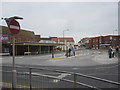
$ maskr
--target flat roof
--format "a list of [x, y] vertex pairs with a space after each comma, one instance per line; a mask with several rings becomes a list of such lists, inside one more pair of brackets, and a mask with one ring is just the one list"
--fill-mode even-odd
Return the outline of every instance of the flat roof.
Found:
[[63, 45], [65, 44], [53, 43], [45, 43], [33, 42], [22, 42], [20, 43], [15, 43], [15, 45], [28, 45], [39, 46], [37, 45], [44, 46], [56, 46]]

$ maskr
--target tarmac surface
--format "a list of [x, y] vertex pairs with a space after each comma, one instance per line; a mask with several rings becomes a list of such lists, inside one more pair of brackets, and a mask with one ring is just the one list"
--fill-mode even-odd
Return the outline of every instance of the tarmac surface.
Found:
[[[103, 50], [105, 51], [101, 50], [102, 51], [94, 50], [79, 50], [81, 51], [76, 51], [76, 55], [75, 56], [67, 57], [66, 58], [65, 53], [61, 53], [53, 55], [56, 57], [54, 58], [50, 58], [52, 57], [51, 54], [45, 55], [33, 55], [27, 56], [29, 55], [25, 56], [16, 56], [15, 59], [15, 64], [29, 65], [33, 65], [48, 66], [57, 66], [72, 67], [81, 67], [92, 66], [105, 65], [114, 64], [118, 64], [118, 59], [117, 57], [111, 58], [108, 57], [108, 55], [107, 51]], [[0, 58], [2, 64], [12, 64], [12, 56], [4, 56]]]
[[[39, 55], [21, 56], [16, 56], [15, 59], [16, 68], [17, 72], [25, 73], [29, 73], [29, 68], [30, 67], [38, 68], [42, 68], [52, 70], [57, 70], [66, 71], [70, 72], [79, 73], [105, 79], [113, 81], [119, 82], [118, 78], [119, 76], [118, 68], [119, 68], [118, 58], [117, 57], [109, 59], [107, 51], [103, 50], [99, 51], [100, 50], [81, 50], [76, 52], [76, 56], [67, 57], [66, 58], [65, 53], [61, 53], [55, 54], [55, 58], [52, 58], [52, 55], [48, 54], [49, 55]], [[54, 88], [54, 86], [58, 87], [62, 87], [67, 83], [63, 82], [59, 81], [60, 80], [54, 79], [50, 80], [42, 77], [38, 78], [33, 78], [35, 79], [35, 82], [33, 82], [33, 88], [35, 83], [35, 85], [38, 85], [39, 87], [47, 87]], [[2, 68], [3, 72], [3, 81], [8, 83], [12, 81], [5, 77], [7, 77], [10, 75], [8, 74], [5, 74], [12, 70], [12, 56], [5, 56], [1, 58], [3, 66]], [[62, 78], [70, 80], [74, 80], [73, 78], [74, 76], [70, 74], [66, 73], [57, 73], [50, 71], [41, 70], [37, 71], [36, 70], [32, 70], [32, 73], [38, 75], [38, 74], [43, 75], [48, 75], [53, 76], [58, 78]], [[78, 81], [91, 85], [102, 88], [112, 88], [115, 90], [114, 88], [118, 88], [118, 86], [114, 85], [109, 84], [111, 83], [97, 82], [95, 80], [95, 82], [90, 79], [89, 80], [81, 77], [77, 77], [77, 81]], [[29, 82], [27, 82], [26, 78], [30, 79], [27, 77], [24, 79], [20, 74], [18, 77], [18, 82], [20, 85], [24, 85], [28, 86]], [[72, 85], [68, 84], [66, 87], [72, 88], [71, 87]], [[36, 82], [39, 78], [39, 83], [38, 81]], [[28, 67], [28, 68], [24, 68], [27, 67]], [[39, 85], [43, 85], [41, 86], [40, 86]], [[5, 75], [9, 75], [7, 76]], [[35, 86], [36, 88], [37, 86]], [[44, 81], [41, 81], [42, 80]]]

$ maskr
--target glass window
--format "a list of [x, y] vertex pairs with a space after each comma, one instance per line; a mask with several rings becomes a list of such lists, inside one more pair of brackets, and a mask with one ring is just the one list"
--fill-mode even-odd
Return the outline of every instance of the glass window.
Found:
[[9, 52], [9, 48], [5, 48], [4, 50], [5, 52]]

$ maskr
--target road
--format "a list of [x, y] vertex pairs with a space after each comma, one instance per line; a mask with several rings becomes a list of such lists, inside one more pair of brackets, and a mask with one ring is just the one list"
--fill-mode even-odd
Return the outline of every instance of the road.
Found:
[[[28, 68], [31, 67], [39, 68], [43, 68], [53, 70], [61, 70], [66, 71], [79, 73], [88, 75], [93, 76], [94, 76], [105, 79], [118, 82], [118, 78], [119, 74], [118, 69], [119, 68], [118, 59], [116, 58], [109, 59], [106, 52], [105, 51], [87, 50], [80, 50], [82, 51], [76, 53], [78, 54], [74, 57], [74, 56], [67, 58], [64, 55], [64, 53], [59, 54], [55, 54], [55, 56], [57, 59], [51, 59], [51, 55], [46, 55], [42, 56], [38, 55], [39, 56], [17, 56], [15, 60], [16, 60], [16, 66], [20, 66], [17, 68], [17, 72], [29, 72]], [[117, 88], [117, 86], [116, 85], [106, 84], [102, 82], [102, 84], [99, 82], [96, 83], [96, 82], [81, 77], [78, 77], [77, 80], [78, 81], [92, 85], [95, 85], [96, 87], [105, 88]], [[73, 80], [73, 75], [66, 73], [65, 74], [61, 73], [56, 73], [48, 71], [39, 71], [33, 70], [32, 72], [36, 74], [41, 74], [54, 76], [63, 78]], [[12, 57], [3, 57], [3, 71], [11, 71], [12, 67]], [[53, 79], [52, 82], [55, 83], [60, 83], [59, 80]], [[48, 87], [50, 85], [48, 84], [43, 84], [43, 82], [40, 83], [42, 83], [44, 87]], [[48, 81], [44, 79], [44, 83], [46, 82], [50, 82], [52, 81]], [[27, 69], [22, 69], [24, 68], [22, 67], [27, 67]], [[24, 81], [24, 85], [26, 83], [25, 79]], [[61, 87], [61, 85], [58, 85], [58, 87]], [[60, 58], [65, 58], [63, 59], [59, 59]], [[70, 83], [69, 85], [66, 86], [70, 86]], [[53, 87], [53, 85], [50, 86]], [[22, 68], [20, 68], [21, 66]], [[41, 80], [40, 78], [39, 80]]]
[[[52, 55], [39, 55], [35, 56], [37, 55], [29, 56], [16, 56], [15, 58], [15, 62], [16, 64], [29, 65], [33, 65], [48, 66], [68, 66], [66, 67], [70, 66], [70, 67], [72, 66], [77, 67], [90, 66], [105, 65], [116, 63], [118, 62], [117, 58], [115, 58], [109, 59], [106, 51], [89, 50], [88, 50], [80, 50], [79, 53], [78, 51], [76, 56], [68, 57], [69, 58], [65, 57], [65, 53], [57, 54], [55, 54], [55, 58], [57, 59], [51, 59]], [[8, 57], [2, 57], [2, 63], [5, 64], [12, 64], [12, 57], [10, 56]]]

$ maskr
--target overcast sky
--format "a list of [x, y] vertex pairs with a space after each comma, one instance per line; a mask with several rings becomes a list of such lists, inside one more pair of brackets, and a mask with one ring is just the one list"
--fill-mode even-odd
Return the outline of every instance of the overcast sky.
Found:
[[[95, 36], [106, 35], [110, 35], [114, 33], [117, 34], [117, 31], [114, 30], [118, 29], [118, 3], [116, 2], [4, 2], [0, 5], [2, 5], [2, 17], [20, 16], [24, 18], [23, 20], [19, 20], [22, 29], [31, 30], [29, 31], [34, 31], [36, 35], [41, 35], [42, 37], [46, 37], [53, 36], [62, 37], [63, 35], [63, 30], [65, 30], [69, 29], [69, 31], [65, 31], [65, 36], [68, 37], [74, 37], [74, 38], [77, 43], [81, 38]], [[6, 24], [3, 20], [1, 24], [6, 26]]]

